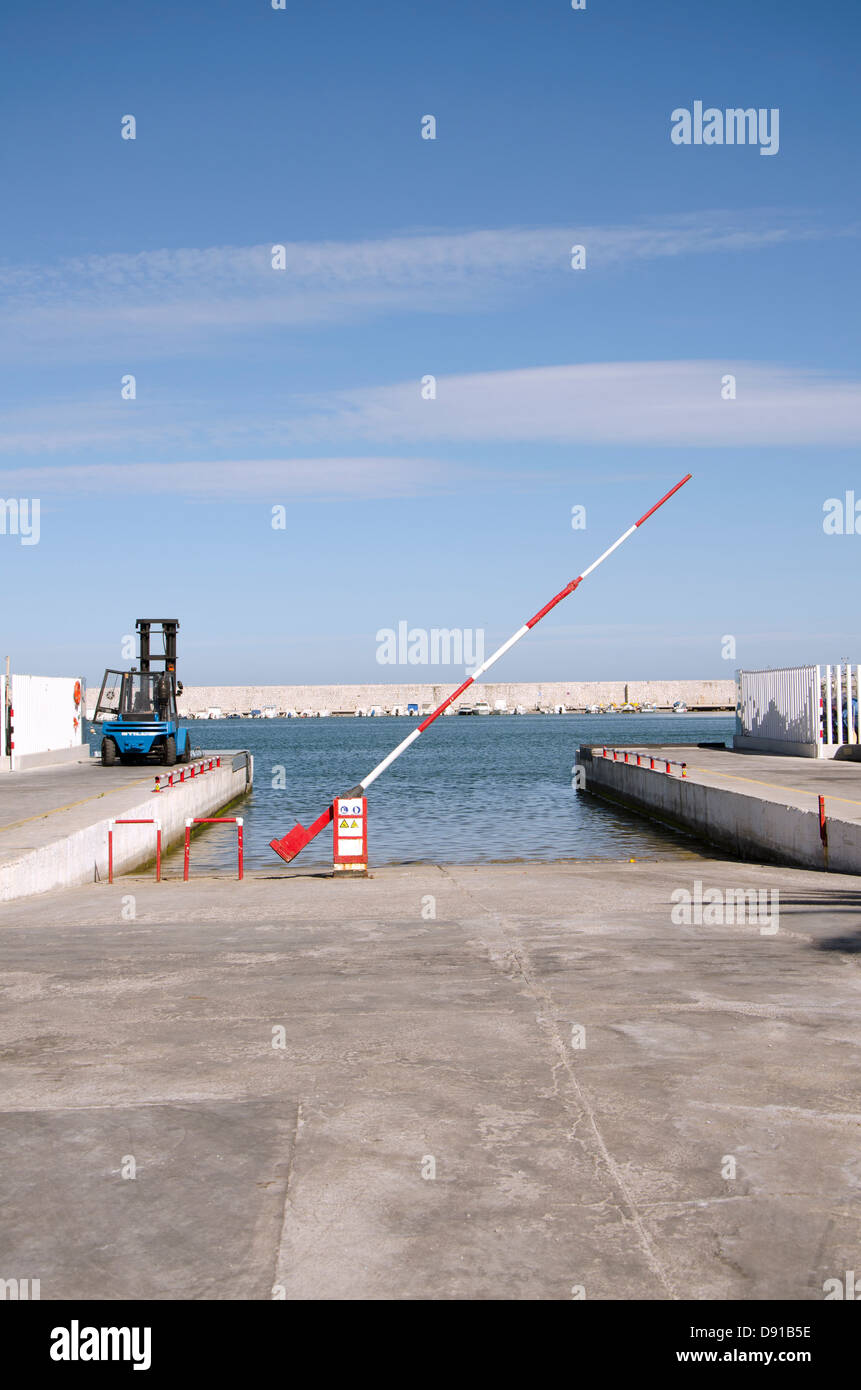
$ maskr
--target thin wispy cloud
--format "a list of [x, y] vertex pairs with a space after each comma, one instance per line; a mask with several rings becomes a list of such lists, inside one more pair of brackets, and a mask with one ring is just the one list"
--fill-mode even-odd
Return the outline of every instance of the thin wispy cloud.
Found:
[[209, 499], [264, 500], [274, 503], [316, 498], [347, 497], [374, 499], [409, 497], [449, 491], [478, 474], [474, 470], [427, 458], [353, 456], [345, 457], [210, 460], [200, 461], [77, 464], [0, 468], [0, 494], [7, 496], [17, 493], [45, 496], [54, 492], [99, 495], [121, 487], [124, 497], [163, 494]]
[[[320, 400], [297, 425], [305, 439], [348, 437], [388, 442], [491, 441], [690, 446], [852, 444], [861, 440], [861, 381], [827, 372], [726, 360], [590, 363], [461, 375], [439, 380], [436, 400], [424, 401], [415, 383], [348, 392]], [[722, 384], [728, 374], [735, 378], [736, 399], [723, 399]]]
[[[392, 464], [385, 486], [392, 486], [398, 469], [445, 469], [430, 462], [436, 448], [522, 443], [691, 447], [853, 445], [861, 441], [861, 382], [859, 378], [774, 364], [716, 361], [666, 361], [573, 364], [439, 377], [435, 400], [424, 400], [417, 380], [377, 388], [293, 397], [279, 410], [254, 401], [238, 412], [221, 403], [160, 402], [158, 407], [134, 403], [76, 402], [16, 411], [0, 419], [0, 453], [13, 461], [57, 454], [71, 463], [76, 453], [87, 456], [74, 466], [81, 483], [100, 477], [95, 468], [112, 464], [165, 470], [196, 492], [194, 468], [208, 469], [207, 485], [223, 492], [248, 485], [247, 475], [230, 473], [237, 459], [261, 461], [254, 468], [279, 467], [288, 459], [302, 480], [325, 461], [304, 456], [308, 452], [326, 456], [335, 488], [340, 477], [346, 487], [350, 460]], [[730, 373], [736, 380], [736, 399], [723, 399], [722, 384]], [[33, 469], [21, 464], [15, 477], [32, 477]], [[344, 472], [331, 471], [334, 458]]]
[[191, 343], [210, 348], [215, 338], [262, 329], [355, 320], [396, 312], [445, 313], [491, 309], [545, 283], [576, 278], [570, 268], [570, 246], [582, 242], [587, 248], [589, 270], [598, 273], [630, 263], [681, 256], [765, 250], [786, 243], [857, 233], [853, 227], [827, 232], [800, 216], [771, 213], [740, 215], [720, 211], [685, 215], [629, 225], [486, 229], [455, 233], [421, 233], [355, 242], [286, 242], [286, 269], [272, 269], [272, 248], [279, 239], [248, 247], [183, 248], [72, 258], [56, 263], [0, 266], [0, 294], [3, 300], [0, 351], [19, 358], [30, 349], [61, 358], [73, 348], [76, 359], [110, 352], [133, 336], [136, 356], [186, 351]]

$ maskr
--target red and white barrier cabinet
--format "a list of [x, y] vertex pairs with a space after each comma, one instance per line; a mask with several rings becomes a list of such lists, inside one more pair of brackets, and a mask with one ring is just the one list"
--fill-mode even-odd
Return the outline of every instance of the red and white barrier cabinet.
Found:
[[341, 874], [367, 876], [367, 799], [359, 797], [340, 797], [335, 799], [333, 807], [334, 840], [333, 845], [333, 868], [335, 875]]

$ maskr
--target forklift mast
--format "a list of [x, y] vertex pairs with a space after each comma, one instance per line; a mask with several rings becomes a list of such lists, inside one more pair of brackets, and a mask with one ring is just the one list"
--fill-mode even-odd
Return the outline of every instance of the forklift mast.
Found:
[[[177, 633], [179, 626], [179, 621], [175, 619], [136, 619], [136, 630], [138, 637], [140, 669], [141, 673], [149, 673], [151, 669], [151, 662], [161, 662], [165, 672], [169, 672], [175, 679], [177, 652]], [[162, 650], [153, 652], [151, 648], [151, 640], [153, 636], [162, 638]]]

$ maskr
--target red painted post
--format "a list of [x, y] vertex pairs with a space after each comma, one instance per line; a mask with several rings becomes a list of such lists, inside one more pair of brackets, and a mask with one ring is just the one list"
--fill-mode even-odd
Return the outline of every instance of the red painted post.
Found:
[[686, 779], [686, 763], [683, 762], [681, 765], [681, 776]]
[[653, 771], [655, 767], [655, 761], [654, 756], [650, 757], [650, 767]]
[[157, 844], [156, 880], [160, 881], [161, 847], [161, 822], [154, 818], [119, 818], [109, 822], [108, 835], [108, 851], [109, 883], [113, 883], [113, 829], [115, 825], [139, 825], [150, 824], [156, 827]]
[[220, 768], [221, 764], [221, 760], [220, 755], [216, 760], [216, 764], [217, 768]]
[[666, 762], [666, 766], [665, 768], [666, 774], [670, 774], [670, 762], [668, 759]]
[[195, 768], [193, 764], [190, 769], [190, 776], [192, 780], [195, 776]]
[[820, 837], [823, 847], [827, 848], [827, 831], [824, 796], [820, 795], [818, 798], [819, 808], [819, 829]]
[[197, 824], [235, 823], [237, 827], [238, 843], [238, 878], [243, 880], [244, 874], [243, 819], [234, 817], [209, 817], [207, 818], [191, 818], [186, 821], [185, 855], [184, 862], [184, 881], [188, 881], [189, 875], [190, 853], [190, 835], [192, 825]]
[[638, 752], [637, 755], [637, 767], [641, 766], [641, 756]]

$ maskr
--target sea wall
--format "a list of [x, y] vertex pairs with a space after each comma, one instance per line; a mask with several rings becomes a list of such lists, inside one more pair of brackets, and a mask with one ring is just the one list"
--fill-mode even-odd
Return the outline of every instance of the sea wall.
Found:
[[[416, 682], [394, 684], [312, 685], [186, 686], [179, 706], [192, 714], [205, 714], [209, 708], [219, 708], [226, 714], [273, 707], [277, 710], [347, 712], [379, 706], [386, 710], [412, 702], [435, 708], [457, 685], [462, 677], [455, 672], [451, 678], [432, 683]], [[485, 699], [493, 706], [497, 700], [504, 700], [510, 710], [521, 704], [527, 710], [563, 705], [580, 710], [592, 704], [621, 704], [650, 701], [660, 708], [669, 709], [675, 700], [682, 698], [690, 708], [734, 710], [736, 698], [734, 679], [702, 679], [693, 680], [497, 683], [481, 681], [463, 699]]]

